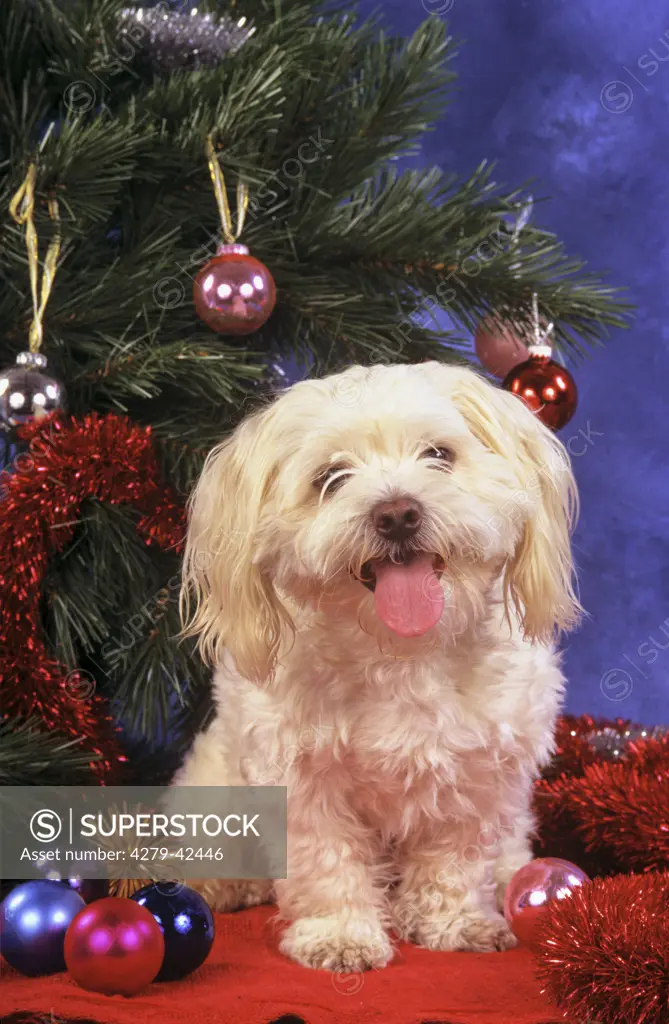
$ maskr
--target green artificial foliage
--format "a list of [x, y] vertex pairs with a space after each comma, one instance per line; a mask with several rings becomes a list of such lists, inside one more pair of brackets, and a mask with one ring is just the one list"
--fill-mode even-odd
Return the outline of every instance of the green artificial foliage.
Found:
[[[210, 448], [271, 391], [272, 364], [286, 356], [305, 373], [323, 374], [356, 362], [468, 359], [468, 333], [490, 311], [508, 310], [529, 324], [534, 291], [543, 315], [554, 322], [557, 352], [579, 357], [627, 319], [628, 310], [615, 291], [566, 254], [558, 238], [530, 222], [513, 245], [507, 222], [525, 202], [525, 188], [504, 189], [494, 179], [494, 168], [482, 164], [464, 182], [439, 169], [400, 170], [398, 160], [418, 155], [421, 138], [441, 118], [454, 81], [455, 46], [443, 19], [428, 16], [409, 39], [394, 38], [375, 20], [360, 21], [350, 5], [291, 0], [221, 0], [197, 4], [199, 11], [247, 18], [256, 30], [236, 53], [203, 70], [156, 71], [146, 37], [130, 45], [119, 34], [119, 14], [129, 0], [1, 0], [0, 13], [0, 366], [8, 366], [25, 347], [32, 312], [24, 233], [9, 216], [9, 205], [39, 147], [36, 220], [42, 256], [53, 231], [46, 200], [57, 195], [62, 219], [62, 257], [46, 312], [44, 349], [51, 372], [65, 383], [70, 414], [115, 412], [152, 427], [164, 476], [185, 499]], [[73, 543], [51, 564], [44, 588], [44, 627], [54, 656], [91, 674], [126, 728], [136, 777], [143, 777], [141, 752], [168, 750], [177, 759], [209, 712], [208, 674], [189, 643], [178, 643], [178, 558], [145, 544], [136, 534], [134, 510], [91, 503], [84, 507]], [[277, 284], [277, 308], [263, 328], [243, 339], [218, 336], [199, 321], [192, 306], [192, 278], [214, 251], [221, 227], [204, 152], [208, 132], [215, 136], [232, 206], [238, 179], [249, 185], [249, 207], [242, 241], [268, 266]], [[17, 783], [79, 781], [87, 757], [55, 735], [41, 735], [36, 721], [0, 731], [0, 780]], [[455, 327], [445, 331], [432, 314], [446, 307]]]
[[0, 721], [0, 786], [51, 785], [94, 785], [95, 781], [89, 762], [96, 760], [74, 740], [66, 741], [55, 733], [41, 732], [39, 719], [23, 720], [9, 718]]

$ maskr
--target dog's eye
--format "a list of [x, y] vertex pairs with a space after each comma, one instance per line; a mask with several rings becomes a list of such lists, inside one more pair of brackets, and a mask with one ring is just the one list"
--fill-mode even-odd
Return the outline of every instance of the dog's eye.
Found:
[[450, 468], [454, 461], [454, 454], [451, 449], [446, 447], [429, 445], [421, 454], [421, 458], [433, 460], [434, 462], [439, 464], [439, 468]]
[[337, 490], [345, 483], [348, 477], [348, 467], [341, 464], [335, 464], [324, 469], [316, 476], [313, 482], [313, 487], [321, 493], [325, 487], [327, 495], [334, 493]]

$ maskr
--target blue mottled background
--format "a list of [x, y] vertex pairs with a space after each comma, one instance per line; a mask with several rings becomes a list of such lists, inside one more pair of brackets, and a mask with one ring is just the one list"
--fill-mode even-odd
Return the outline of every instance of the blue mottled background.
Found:
[[361, 0], [361, 14], [380, 9], [393, 29], [408, 34], [425, 16], [447, 16], [451, 34], [462, 44], [455, 64], [459, 86], [436, 131], [425, 138], [422, 159], [466, 176], [484, 157], [497, 162], [495, 179], [515, 187], [533, 178], [532, 194], [551, 198], [535, 207], [534, 220], [561, 235], [570, 253], [580, 255], [597, 271], [609, 271], [612, 283], [626, 286], [638, 310], [631, 330], [613, 333], [609, 343], [576, 369], [580, 395], [580, 411], [560, 435], [570, 446], [582, 499], [582, 517], [575, 537], [582, 601], [591, 616], [564, 649], [571, 711], [628, 717], [650, 723], [669, 723], [669, 341], [667, 289], [669, 253], [669, 7], [661, 0], [383, 0]]

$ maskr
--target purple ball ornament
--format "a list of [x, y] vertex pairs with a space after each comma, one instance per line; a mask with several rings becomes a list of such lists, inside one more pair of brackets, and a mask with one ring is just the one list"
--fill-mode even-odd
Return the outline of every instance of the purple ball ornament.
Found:
[[35, 977], [65, 971], [64, 946], [65, 934], [70, 923], [85, 905], [84, 900], [73, 890], [59, 882], [44, 880], [26, 882], [15, 887], [5, 898], [0, 906], [0, 951], [8, 963], [23, 975]]
[[61, 884], [67, 885], [71, 889], [80, 895], [87, 905], [99, 899], [106, 898], [109, 894], [109, 884], [107, 879], [83, 879], [77, 876], [73, 876], [61, 880]]
[[55, 867], [51, 861], [42, 860], [37, 862], [37, 868], [43, 873], [46, 880], [65, 885], [74, 891], [88, 904], [109, 895], [109, 883], [107, 879], [84, 879], [77, 875], [67, 875], [66, 877]]

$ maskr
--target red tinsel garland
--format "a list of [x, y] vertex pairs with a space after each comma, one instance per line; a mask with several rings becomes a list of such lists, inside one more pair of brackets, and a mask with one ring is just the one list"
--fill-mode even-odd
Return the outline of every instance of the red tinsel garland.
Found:
[[[669, 869], [669, 734], [626, 742], [624, 733], [640, 729], [622, 721], [594, 720], [585, 715], [582, 720], [565, 717], [558, 726], [558, 753], [554, 764], [536, 785], [534, 802], [539, 834], [536, 850], [537, 855], [561, 856], [576, 863], [592, 876], [623, 872]], [[592, 746], [592, 738], [608, 731], [619, 732], [621, 753], [617, 759], [608, 760]]]
[[669, 869], [669, 746], [665, 745], [663, 764], [650, 771], [635, 763], [592, 765], [569, 796], [569, 805], [576, 817], [587, 848], [594, 852], [615, 847], [618, 862], [625, 871], [640, 871]]
[[605, 1024], [666, 1024], [669, 1020], [669, 872], [638, 876], [631, 875], [597, 880], [572, 893], [571, 898], [553, 902], [547, 907], [538, 948], [538, 972], [552, 999], [573, 1020], [590, 1021]]
[[91, 765], [101, 779], [112, 779], [114, 766], [121, 758], [106, 702], [95, 694], [82, 699], [88, 684], [77, 672], [70, 672], [47, 652], [44, 642], [40, 614], [43, 581], [50, 559], [71, 541], [83, 500], [93, 498], [112, 504], [130, 503], [142, 514], [137, 528], [148, 543], [155, 542], [164, 548], [179, 548], [184, 536], [183, 509], [171, 491], [162, 484], [153, 448], [151, 428], [136, 426], [120, 416], [91, 414], [80, 420], [54, 419], [22, 429], [22, 437], [30, 443], [28, 452], [20, 456], [12, 472], [2, 476], [0, 551], [0, 701], [4, 718], [38, 716], [46, 727], [80, 741], [101, 759]]

